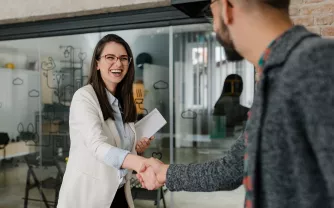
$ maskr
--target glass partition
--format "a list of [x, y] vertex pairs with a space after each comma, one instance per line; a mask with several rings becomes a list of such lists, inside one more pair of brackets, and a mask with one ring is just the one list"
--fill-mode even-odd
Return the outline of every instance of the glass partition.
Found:
[[[254, 67], [246, 61], [241, 61], [236, 63], [232, 63], [226, 60], [224, 50], [215, 39], [215, 35], [212, 31], [212, 25], [193, 25], [178, 27], [173, 27], [173, 45], [174, 77], [175, 131], [174, 162], [183, 164], [194, 163], [199, 163], [223, 157], [243, 131], [247, 116], [247, 112], [252, 103], [254, 91]], [[192, 199], [187, 203], [187, 207], [241, 207], [244, 195], [242, 187], [233, 192], [207, 193], [192, 193]], [[175, 205], [182, 203], [187, 194], [182, 192], [174, 194]], [[228, 202], [219, 202], [219, 200], [227, 198], [232, 199]]]
[[[0, 207], [49, 207], [55, 204], [62, 176], [66, 168], [66, 160], [69, 155], [70, 146], [69, 127], [69, 109], [74, 92], [87, 83], [90, 67], [91, 58], [96, 44], [106, 33], [88, 34], [0, 42], [0, 138], [8, 136], [10, 140], [4, 149], [0, 142]], [[156, 107], [165, 118], [169, 120], [169, 49], [169, 27], [148, 29], [111, 32], [119, 35], [127, 41], [132, 49], [134, 57], [136, 76], [134, 87], [134, 97], [140, 119]], [[145, 154], [146, 158], [158, 153], [162, 155], [162, 160], [169, 164], [169, 129], [167, 125], [158, 132], [149, 150]], [[152, 205], [154, 201], [136, 200], [138, 206]], [[37, 182], [40, 186], [33, 186]]]
[[38, 55], [39, 51], [38, 44], [38, 39], [31, 39], [29, 40], [23, 40], [0, 42], [0, 133], [0, 207], [14, 207], [19, 205], [23, 205], [24, 189], [24, 185], [26, 182], [27, 167], [24, 162], [23, 157], [32, 154], [39, 154], [40, 150], [39, 145], [39, 134], [36, 127], [35, 118], [35, 113], [40, 110], [40, 93], [39, 59]]
[[[134, 96], [139, 120], [154, 109], [158, 109], [168, 122], [155, 136], [150, 148], [145, 152], [144, 157], [159, 157], [165, 163], [196, 163], [222, 157], [240, 134], [245, 123], [245, 113], [252, 103], [254, 88], [254, 73], [253, 66], [247, 62], [231, 63], [225, 60], [224, 50], [216, 41], [209, 24], [199, 24], [112, 32], [124, 38], [130, 45], [134, 54], [135, 70]], [[0, 42], [0, 199], [0, 207], [44, 207], [53, 206], [57, 196], [57, 189], [61, 183], [61, 177], [66, 167], [66, 159], [69, 155], [70, 146], [69, 127], [69, 109], [74, 92], [87, 83], [91, 59], [95, 45], [106, 33], [75, 35]], [[167, 207], [242, 207], [244, 193], [242, 188], [232, 192], [204, 193], [171, 193], [163, 188]], [[138, 188], [135, 184], [133, 188], [136, 207], [156, 207], [155, 200], [158, 192], [150, 192], [153, 196], [152, 200], [143, 199], [138, 194]], [[6, 140], [8, 134], [9, 142], [2, 146], [1, 142]], [[38, 189], [32, 185], [37, 181], [40, 185]]]

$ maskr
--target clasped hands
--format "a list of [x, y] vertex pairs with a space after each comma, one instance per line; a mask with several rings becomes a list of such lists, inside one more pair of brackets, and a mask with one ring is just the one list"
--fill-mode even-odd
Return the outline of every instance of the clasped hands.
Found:
[[151, 159], [146, 159], [142, 162], [141, 167], [137, 174], [137, 177], [141, 184], [143, 188], [145, 188], [148, 190], [154, 190], [159, 188], [165, 184], [166, 180], [166, 176], [169, 165], [167, 165], [161, 162], [161, 161], [154, 158], [149, 158]]

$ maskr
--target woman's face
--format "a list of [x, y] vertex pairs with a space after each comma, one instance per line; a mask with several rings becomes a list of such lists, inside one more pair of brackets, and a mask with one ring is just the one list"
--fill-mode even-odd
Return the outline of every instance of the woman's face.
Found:
[[129, 65], [131, 60], [127, 53], [125, 48], [121, 44], [114, 42], [110, 42], [105, 45], [105, 46], [101, 54], [100, 58], [97, 62], [97, 70], [100, 70], [100, 73], [103, 80], [109, 90], [113, 89], [114, 91], [117, 85], [117, 84], [121, 82], [125, 76], [128, 71]]

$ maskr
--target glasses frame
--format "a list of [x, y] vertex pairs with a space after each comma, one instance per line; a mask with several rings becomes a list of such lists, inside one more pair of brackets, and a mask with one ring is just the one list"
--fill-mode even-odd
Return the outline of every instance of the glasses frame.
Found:
[[[219, 0], [214, 0], [210, 2], [202, 11], [203, 14], [205, 18], [209, 20], [212, 24], [213, 22], [213, 15], [211, 9], [211, 5]], [[228, 6], [232, 8], [234, 7], [230, 1], [228, 1]]]
[[129, 66], [132, 60], [132, 57], [128, 56], [127, 55], [128, 59], [128, 64], [126, 65], [124, 65], [120, 59], [121, 57], [125, 57], [123, 56], [117, 56], [113, 54], [108, 54], [104, 55], [101, 55], [99, 58], [99, 59], [104, 58], [108, 63], [108, 61], [106, 57], [107, 56], [114, 56], [116, 59], [117, 60], [113, 63], [110, 64], [114, 64], [119, 60], [122, 65], [125, 66]]

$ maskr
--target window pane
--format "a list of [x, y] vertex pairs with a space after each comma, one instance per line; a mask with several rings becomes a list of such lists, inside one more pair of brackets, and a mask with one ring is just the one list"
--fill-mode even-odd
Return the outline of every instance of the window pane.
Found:
[[[241, 134], [245, 124], [247, 112], [253, 98], [254, 86], [254, 67], [245, 61], [235, 63], [231, 63], [226, 60], [225, 52], [215, 39], [215, 35], [211, 31], [211, 25], [202, 24], [204, 25], [197, 25], [173, 27], [174, 65], [175, 117], [175, 163], [180, 164], [199, 163], [223, 157]], [[188, 196], [187, 206], [192, 207], [241, 207], [243, 203], [244, 192], [242, 186], [238, 189], [231, 192], [205, 193], [174, 193], [175, 204], [182, 204]], [[222, 198], [227, 199], [234, 199], [230, 201], [226, 200], [221, 201]]]

